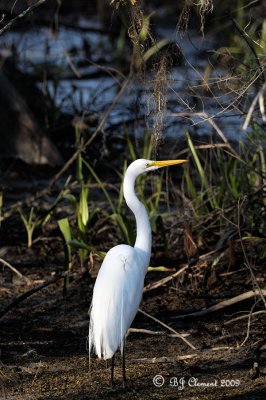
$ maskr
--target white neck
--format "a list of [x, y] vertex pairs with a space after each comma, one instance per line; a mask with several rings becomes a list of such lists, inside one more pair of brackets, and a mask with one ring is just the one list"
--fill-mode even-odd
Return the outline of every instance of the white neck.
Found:
[[131, 210], [135, 216], [137, 229], [137, 233], [134, 248], [141, 250], [145, 253], [145, 259], [147, 256], [147, 267], [149, 262], [151, 253], [151, 246], [152, 242], [151, 229], [148, 215], [145, 207], [139, 200], [136, 195], [134, 190], [135, 182], [137, 176], [128, 169], [125, 175], [124, 180], [123, 186], [124, 192], [124, 197], [128, 206]]

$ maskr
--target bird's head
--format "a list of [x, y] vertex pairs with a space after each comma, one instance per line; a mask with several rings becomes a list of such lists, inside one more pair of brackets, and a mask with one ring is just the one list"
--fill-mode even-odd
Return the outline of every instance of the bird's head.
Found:
[[181, 164], [187, 162], [187, 160], [171, 160], [155, 161], [144, 159], [138, 159], [133, 162], [132, 162], [128, 168], [135, 176], [137, 176], [143, 173], [155, 170], [159, 168], [166, 167], [168, 166]]

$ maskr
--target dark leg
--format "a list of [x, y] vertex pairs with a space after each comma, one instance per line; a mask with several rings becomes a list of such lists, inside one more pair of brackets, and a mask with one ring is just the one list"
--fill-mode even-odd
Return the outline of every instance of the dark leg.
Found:
[[114, 385], [114, 367], [115, 359], [115, 355], [113, 355], [113, 357], [111, 359], [111, 375], [110, 384], [112, 388]]
[[126, 386], [126, 375], [125, 360], [125, 338], [123, 344], [122, 359], [122, 368], [123, 378], [123, 382], [122, 384], [124, 389]]

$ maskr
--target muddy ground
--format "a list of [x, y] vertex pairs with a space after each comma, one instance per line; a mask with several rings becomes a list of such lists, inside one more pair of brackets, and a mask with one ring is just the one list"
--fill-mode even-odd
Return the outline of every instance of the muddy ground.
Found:
[[[227, 324], [232, 319], [253, 311], [263, 311], [260, 300], [256, 308], [254, 297], [204, 317], [190, 317], [183, 319], [175, 319], [180, 315], [204, 308], [246, 292], [252, 288], [250, 273], [243, 265], [236, 263], [234, 267], [220, 274], [212, 288], [202, 290], [204, 269], [209, 261], [200, 259], [197, 263], [175, 279], [162, 286], [144, 293], [141, 309], [181, 334], [194, 346], [195, 351], [181, 339], [171, 336], [172, 332], [150, 318], [138, 313], [132, 327], [140, 331], [130, 333], [127, 340], [127, 388], [122, 388], [120, 356], [116, 357], [115, 379], [117, 384], [112, 389], [109, 385], [109, 367], [106, 362], [92, 357], [90, 366], [86, 345], [89, 321], [88, 313], [95, 278], [84, 274], [76, 267], [65, 298], [63, 295], [63, 279], [59, 280], [29, 297], [5, 314], [0, 322], [1, 374], [1, 399], [31, 400], [60, 399], [76, 400], [113, 398], [146, 399], [265, 399], [266, 391], [266, 349], [265, 345], [266, 315], [262, 313]], [[7, 268], [1, 265], [1, 310], [19, 295], [51, 278], [55, 272], [63, 272], [64, 256], [61, 235], [49, 234], [29, 249], [25, 246], [25, 233], [16, 229], [14, 223], [12, 241], [2, 237], [6, 253], [4, 258], [32, 281], [29, 286]], [[186, 264], [182, 264], [167, 272], [147, 272], [146, 285], [172, 274]], [[260, 284], [265, 279], [262, 267], [255, 272]], [[9, 222], [10, 233], [13, 225]], [[254, 368], [254, 363], [258, 363], [258, 368]], [[150, 331], [157, 332], [153, 336]]]
[[[158, 232], [155, 238], [151, 265], [165, 265], [171, 269], [164, 272], [147, 272], [146, 285], [160, 280], [184, 268], [184, 272], [155, 289], [144, 292], [141, 308], [148, 316], [138, 313], [131, 327], [136, 329], [128, 335], [126, 346], [127, 374], [128, 382], [126, 388], [122, 388], [122, 376], [119, 354], [116, 358], [115, 378], [116, 384], [114, 388], [109, 386], [110, 369], [106, 362], [92, 357], [90, 361], [86, 348], [86, 342], [89, 324], [89, 310], [95, 278], [100, 261], [95, 258], [95, 268], [92, 275], [82, 273], [77, 258], [73, 264], [73, 270], [66, 296], [63, 296], [63, 279], [59, 279], [31, 295], [4, 314], [0, 321], [0, 400], [75, 400], [119, 398], [138, 399], [229, 399], [252, 400], [266, 398], [266, 315], [261, 296], [257, 295], [205, 316], [178, 317], [195, 312], [254, 289], [254, 281], [246, 264], [240, 244], [235, 238], [225, 245], [235, 254], [223, 256], [214, 264], [216, 255], [206, 256], [219, 242], [219, 231], [207, 228], [213, 221], [203, 221], [206, 243], [199, 250], [199, 257], [188, 269], [182, 246], [182, 222], [169, 221], [174, 230], [165, 232], [169, 235], [168, 252], [164, 252]], [[56, 221], [66, 214], [63, 205], [57, 215], [43, 231], [38, 228], [34, 234], [34, 242], [31, 250], [26, 247], [26, 234], [18, 212], [15, 207], [0, 227], [0, 257], [29, 279], [28, 284], [6, 265], [0, 262], [0, 315], [11, 302], [24, 293], [63, 272], [65, 264], [63, 242]], [[1, 174], [0, 189], [4, 196], [4, 208], [8, 210], [11, 206], [48, 186], [49, 180], [55, 173], [44, 168], [36, 177], [34, 167], [1, 160], [0, 167]], [[67, 123], [59, 119], [51, 131], [53, 139], [58, 139], [63, 156], [67, 161], [74, 151], [74, 131], [69, 118]], [[115, 181], [111, 162], [117, 161], [117, 171], [121, 172], [125, 156], [120, 149], [126, 144], [114, 136], [109, 140], [117, 142], [116, 152], [110, 151], [111, 157], [99, 173], [110, 186], [116, 184], [116, 197], [119, 192], [120, 182]], [[94, 63], [101, 64], [104, 52], [100, 45], [105, 42], [106, 30], [99, 30], [99, 41], [82, 41], [82, 62], [87, 51], [95, 56]], [[246, 249], [257, 284], [264, 289], [266, 281], [264, 264], [256, 249]], [[68, 175], [55, 185], [53, 193], [46, 193], [34, 203], [38, 211], [49, 207], [57, 197]], [[102, 147], [110, 148], [106, 132], [96, 146], [90, 146], [90, 160], [98, 160], [105, 152]], [[101, 250], [107, 250], [118, 242], [110, 230], [107, 237], [102, 236], [94, 245]], [[88, 243], [96, 239], [98, 232], [92, 227], [88, 234]], [[55, 95], [52, 106], [53, 118], [56, 119], [58, 103]], [[108, 129], [117, 132], [116, 114]], [[177, 151], [174, 147], [167, 154], [168, 158], [175, 158]], [[173, 330], [183, 335], [189, 344], [179, 337], [174, 337]], [[178, 83], [181, 75], [187, 73], [187, 67], [178, 72]], [[124, 116], [122, 112], [121, 129], [124, 133]], [[104, 102], [101, 110], [96, 109], [101, 116], [106, 106]], [[94, 200], [99, 201], [99, 186]], [[24, 208], [28, 213], [30, 204], [24, 204]], [[75, 55], [77, 51], [76, 44], [71, 51]], [[74, 178], [77, 174], [73, 167], [71, 173]], [[123, 147], [123, 152], [128, 156], [129, 150]], [[135, 105], [132, 122], [135, 126]], [[164, 159], [161, 148], [158, 157]], [[99, 29], [92, 24], [92, 32]], [[93, 73], [88, 70], [93, 84]], [[116, 94], [111, 91], [111, 101]], [[100, 90], [98, 96], [103, 97]]]

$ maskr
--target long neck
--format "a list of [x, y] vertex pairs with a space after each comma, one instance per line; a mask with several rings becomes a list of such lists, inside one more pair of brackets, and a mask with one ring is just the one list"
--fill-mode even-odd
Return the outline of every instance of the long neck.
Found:
[[134, 247], [141, 250], [146, 253], [145, 256], [147, 256], [147, 263], [149, 263], [151, 251], [152, 238], [151, 233], [151, 229], [148, 215], [145, 207], [139, 200], [136, 195], [134, 189], [136, 176], [130, 171], [128, 169], [125, 175], [123, 187], [124, 189], [124, 196], [127, 204], [135, 216], [136, 221], [137, 231], [136, 239]]

